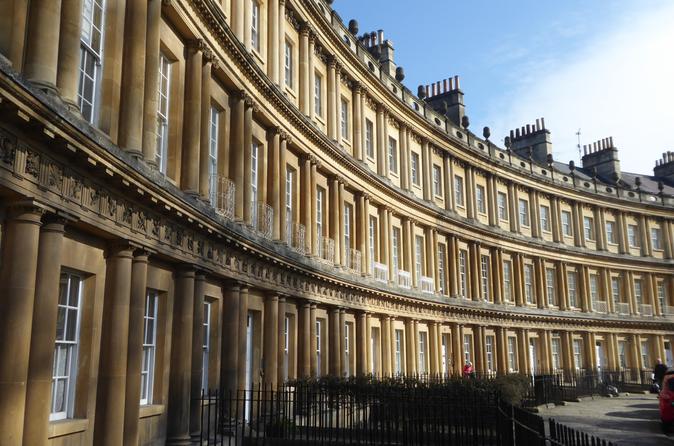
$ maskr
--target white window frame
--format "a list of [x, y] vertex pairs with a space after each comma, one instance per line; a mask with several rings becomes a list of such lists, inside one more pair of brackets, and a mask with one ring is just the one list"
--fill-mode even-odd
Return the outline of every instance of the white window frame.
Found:
[[517, 365], [517, 347], [516, 343], [517, 341], [516, 337], [508, 336], [507, 349], [508, 347], [508, 368], [510, 372], [514, 372], [518, 370]]
[[421, 282], [421, 277], [423, 274], [423, 246], [424, 242], [423, 237], [419, 235], [415, 235], [415, 266], [417, 282], [419, 285]]
[[350, 337], [351, 339], [350, 332], [351, 328], [349, 323], [345, 322], [344, 325], [344, 368], [346, 376], [350, 376], [351, 372], [350, 371]]
[[410, 160], [410, 168], [412, 184], [416, 186], [420, 186], [419, 164], [420, 160], [419, 155], [415, 152], [411, 152]]
[[529, 208], [529, 204], [528, 200], [520, 198], [518, 201], [519, 217], [519, 221], [521, 226], [526, 227], [530, 227]]
[[317, 376], [321, 376], [322, 370], [322, 350], [321, 346], [322, 334], [322, 320], [317, 319], [316, 322], [316, 352], [315, 350], [317, 369], [316, 367], [316, 372]]
[[479, 184], [477, 185], [476, 186], [476, 199], [477, 209], [478, 213], [482, 214], [486, 214], [486, 203], [485, 190], [484, 186], [483, 186]]
[[606, 231], [607, 243], [610, 244], [616, 244], [615, 235], [615, 222], [611, 221], [607, 221], [606, 224]]
[[156, 167], [161, 173], [166, 174], [168, 157], [169, 141], [170, 112], [171, 80], [172, 62], [161, 52], [159, 63], [158, 102], [157, 103], [157, 142], [155, 156]]
[[346, 253], [351, 247], [351, 221], [352, 209], [349, 204], [345, 203], [343, 211], [344, 217], [343, 226], [344, 224], [344, 248]]
[[663, 248], [661, 242], [662, 239], [661, 234], [662, 230], [658, 227], [654, 227], [650, 229], [651, 235], [652, 250], [662, 250]]
[[464, 362], [469, 362], [469, 360], [472, 364], [472, 335], [468, 334], [464, 334], [463, 344], [464, 356]]
[[[294, 181], [295, 171], [291, 166], [286, 166], [286, 175], [285, 194], [286, 236], [287, 244], [292, 246], [294, 241], [294, 229], [293, 225], [294, 219], [293, 205], [294, 189]], [[322, 216], [322, 208], [317, 208], [317, 220], [319, 216], [319, 212]], [[318, 193], [317, 195], [317, 201], [318, 199]]]
[[255, 0], [251, 0], [251, 27], [250, 31], [251, 35], [251, 45], [254, 50], [258, 52], [260, 51], [260, 4]]
[[348, 102], [345, 98], [341, 98], [340, 103], [340, 117], [341, 135], [342, 139], [347, 140], [349, 139], [349, 128], [348, 121], [349, 117], [348, 114]]
[[454, 182], [455, 202], [456, 206], [461, 207], [465, 206], [464, 193], [464, 184], [463, 177], [455, 175]]
[[393, 265], [392, 263], [393, 272], [397, 281], [397, 273], [400, 268], [399, 260], [400, 238], [400, 229], [397, 227], [393, 227], [391, 235], [392, 235], [391, 243], [392, 247], [392, 259]]
[[255, 226], [257, 226], [258, 220], [258, 211], [257, 207], [258, 195], [258, 164], [260, 145], [256, 140], [251, 143], [251, 203], [249, 204], [251, 207], [251, 219]]
[[631, 224], [627, 226], [628, 231], [628, 243], [630, 248], [639, 248], [640, 246], [639, 233], [639, 229], [637, 225], [635, 225]]
[[433, 185], [434, 195], [438, 197], [443, 197], [442, 179], [442, 175], [440, 166], [433, 164]]
[[571, 222], [571, 212], [565, 210], [561, 211], [562, 232], [563, 236], [570, 237], [573, 235], [573, 230]]
[[508, 209], [507, 204], [507, 194], [503, 192], [498, 192], [497, 195], [498, 214], [499, 220], [504, 221], [509, 221]]
[[105, 35], [105, 10], [106, 6], [104, 0], [83, 0], [81, 15], [80, 51], [78, 91], [77, 97], [78, 107], [84, 118], [90, 123], [97, 122], [100, 97], [100, 89], [102, 73], [104, 43]]
[[372, 121], [366, 118], [365, 123], [365, 138], [366, 154], [370, 159], [374, 159], [374, 125]]
[[322, 95], [322, 81], [323, 79], [320, 73], [316, 72], [314, 80], [314, 111], [316, 116], [321, 117], [323, 116]]
[[316, 227], [317, 239], [320, 244], [323, 237], [323, 212], [324, 190], [321, 186], [317, 186], [316, 197]]
[[634, 292], [635, 302], [638, 306], [643, 304], [643, 284], [641, 279], [634, 279]]
[[202, 323], [203, 325], [203, 334], [202, 357], [202, 388], [205, 392], [209, 390], [209, 369], [210, 347], [211, 323], [211, 318], [212, 302], [204, 302], [203, 307], [204, 314]]
[[215, 106], [211, 106], [209, 125], [209, 153], [208, 164], [209, 172], [208, 172], [210, 181], [209, 186], [209, 196], [211, 205], [215, 206], [217, 202], [218, 170], [218, 149], [219, 127], [219, 119], [220, 115], [219, 111]]
[[285, 84], [288, 88], [293, 89], [294, 84], [293, 75], [294, 68], [293, 63], [293, 46], [291, 42], [286, 39], [284, 45], [284, 68]]
[[485, 301], [489, 301], [489, 282], [490, 264], [490, 260], [489, 256], [485, 255], [480, 255], [481, 275], [481, 289], [482, 299]]
[[567, 271], [567, 284], [569, 301], [569, 305], [574, 308], [578, 307], [577, 302], [578, 304], [577, 297], [577, 283], [576, 279], [577, 277], [575, 271]]
[[553, 371], [561, 370], [560, 351], [561, 353], [561, 342], [560, 338], [553, 337], [551, 340], [551, 352]]
[[[74, 414], [74, 408], [77, 377], [81, 319], [82, 305], [83, 281], [82, 277], [75, 273], [62, 271], [60, 277], [57, 317], [57, 321], [62, 321], [63, 326], [60, 331], [57, 323], [52, 370], [52, 378], [50, 408], [50, 421], [72, 418]], [[60, 382], [63, 387], [63, 402], [61, 407], [57, 407], [56, 394]], [[70, 324], [75, 324], [74, 330], [69, 330]], [[76, 291], [72, 288], [77, 285]], [[76, 299], [75, 303], [71, 299]], [[59, 364], [64, 364], [60, 368]]]
[[504, 299], [507, 303], [512, 301], [512, 262], [509, 260], [503, 260], [503, 270], [504, 292]]
[[525, 302], [528, 304], [533, 304], [533, 277], [534, 273], [533, 269], [533, 265], [529, 264], [524, 264], [524, 282]]
[[590, 293], [591, 301], [594, 302], [598, 301], [599, 293], [598, 295], [599, 285], [599, 278], [597, 274], [590, 274], [589, 277], [590, 289]]
[[551, 228], [550, 227], [550, 210], [549, 206], [545, 205], [540, 205], [540, 218], [541, 230], [545, 232], [550, 232]]
[[141, 366], [141, 384], [140, 405], [148, 405], [153, 403], [153, 395], [156, 364], [156, 344], [158, 312], [158, 305], [159, 303], [158, 292], [153, 290], [148, 290], [146, 294], [143, 329], [143, 348]]
[[439, 293], [443, 295], [446, 294], [446, 275], [445, 262], [446, 252], [445, 245], [439, 242], [437, 248], [438, 271]]
[[462, 297], [467, 297], [467, 282], [466, 271], [467, 251], [463, 249], [459, 249], [459, 281], [460, 287], [459, 291]]
[[395, 331], [395, 359], [394, 368], [396, 375], [402, 374], [402, 356], [403, 334], [403, 330], [397, 329]]
[[398, 157], [397, 140], [389, 136], [388, 143], [388, 148], [389, 170], [390, 172], [397, 175], [398, 173]]
[[556, 273], [554, 268], [545, 268], [546, 286], [546, 296], [548, 305], [554, 306], [558, 305], [557, 299], [556, 288]]
[[573, 339], [572, 342], [573, 355], [574, 359], [574, 363], [576, 370], [583, 369], [584, 367], [583, 348], [581, 339]]
[[370, 273], [373, 274], [374, 272], [374, 264], [376, 260], [376, 226], [377, 224], [376, 217], [369, 215], [369, 240], [370, 262]]
[[588, 216], [584, 216], [583, 219], [585, 240], [591, 241], [595, 240], [594, 231], [594, 221], [593, 217]]
[[423, 374], [427, 372], [426, 361], [426, 355], [427, 337], [427, 333], [424, 331], [419, 331], [419, 352], [418, 357], [419, 373]]
[[494, 364], [494, 336], [490, 335], [486, 335], [485, 340], [486, 366], [487, 372], [491, 372], [495, 371]]

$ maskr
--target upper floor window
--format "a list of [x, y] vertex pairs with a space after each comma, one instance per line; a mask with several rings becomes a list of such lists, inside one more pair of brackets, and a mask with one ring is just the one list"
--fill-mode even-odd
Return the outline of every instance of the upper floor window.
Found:
[[455, 197], [455, 202], [457, 206], [464, 207], [464, 187], [463, 178], [457, 175], [454, 182], [455, 190], [454, 189]]
[[485, 345], [486, 367], [488, 372], [492, 372], [494, 369], [494, 342], [495, 344], [494, 336], [485, 336]]
[[523, 226], [528, 227], [529, 225], [529, 205], [527, 200], [523, 199], [519, 199], [519, 215], [520, 225]]
[[392, 264], [394, 274], [396, 274], [399, 269], [400, 249], [400, 229], [397, 227], [392, 227], [392, 238], [391, 242], [392, 246], [392, 254], [393, 266]]
[[485, 214], [486, 212], [486, 205], [485, 188], [481, 185], [476, 185], [476, 201], [477, 209], [478, 213]]
[[497, 197], [498, 214], [499, 220], [505, 221], [509, 220], [508, 214], [507, 201], [507, 197], [506, 193], [502, 192], [498, 192]]
[[481, 263], [480, 262], [481, 270], [481, 290], [482, 298], [485, 302], [489, 300], [489, 276], [490, 272], [489, 263], [489, 256], [482, 255], [480, 259]]
[[419, 155], [413, 151], [411, 154], [411, 161], [410, 165], [411, 173], [411, 179], [413, 184], [417, 186], [421, 185], [420, 184], [419, 165]]
[[582, 341], [581, 339], [573, 339], [572, 344], [574, 361], [576, 370], [584, 368], [583, 356]]
[[293, 88], [293, 48], [292, 43], [286, 40], [284, 50], [284, 60], [285, 80], [286, 87]]
[[260, 50], [260, 7], [259, 3], [255, 0], [251, 0], [251, 42], [252, 48], [259, 52]]
[[219, 118], [219, 110], [212, 105], [210, 112], [209, 133], [209, 150], [208, 167], [209, 171], [208, 173], [210, 180], [210, 201], [212, 205], [216, 205], [218, 178], [218, 171], [217, 167], [218, 159]]
[[551, 338], [551, 351], [553, 370], [557, 370], [561, 369], [560, 352], [561, 354], [561, 342], [560, 338]]
[[322, 77], [319, 73], [315, 73], [314, 84], [314, 111], [316, 116], [321, 117], [323, 116], [322, 107]]
[[438, 274], [439, 290], [440, 294], [445, 294], [446, 288], [445, 289], [446, 279], [446, 273], [445, 264], [446, 250], [444, 244], [440, 243], [437, 248], [438, 268]]
[[550, 230], [550, 221], [549, 214], [550, 210], [548, 206], [542, 205], [540, 207], [540, 216], [541, 230], [547, 232], [551, 231]]
[[[285, 202], [286, 218], [285, 225], [286, 223], [286, 239], [288, 244], [292, 245], [294, 241], [294, 219], [293, 204], [295, 177], [295, 171], [291, 166], [286, 166]], [[320, 230], [322, 225], [322, 207], [317, 206], [317, 221], [320, 216], [321, 225], [317, 225], [317, 230]], [[317, 194], [317, 202], [323, 199], [322, 192], [319, 190]]]
[[533, 265], [529, 264], [524, 264], [524, 277], [525, 287], [524, 287], [526, 303], [531, 304], [533, 303]]
[[611, 280], [611, 289], [613, 300], [616, 303], [621, 302], [621, 295], [620, 278], [618, 277], [612, 277]]
[[325, 193], [323, 188], [317, 186], [316, 197], [316, 230], [319, 242], [320, 243], [323, 236], [323, 213], [324, 193]]
[[504, 294], [504, 301], [511, 301], [512, 297], [512, 264], [510, 260], [503, 260], [503, 272]]
[[611, 221], [607, 221], [606, 224], [606, 231], [607, 243], [611, 244], [615, 244], [616, 243], [615, 230], [615, 222]]
[[594, 221], [592, 217], [585, 216], [583, 219], [584, 227], [584, 235], [586, 240], [590, 240], [590, 241], [595, 239], [594, 234]]
[[596, 274], [590, 274], [589, 278], [590, 282], [590, 291], [591, 301], [595, 303], [598, 299], [598, 294], [599, 284], [598, 275]]
[[78, 94], [78, 105], [83, 117], [91, 123], [95, 122], [98, 103], [103, 56], [104, 4], [104, 0], [84, 0], [82, 6], [82, 14], [80, 44], [80, 60]]
[[258, 166], [259, 144], [255, 141], [253, 141], [251, 147], [251, 185], [250, 183], [251, 191], [250, 195], [251, 201], [248, 205], [251, 206], [251, 221], [254, 227], [257, 228], [258, 222]]
[[348, 139], [349, 132], [348, 123], [348, 103], [345, 99], [341, 99], [341, 114], [340, 112], [341, 120], [341, 135], [343, 139]]
[[389, 137], [388, 144], [389, 169], [390, 172], [396, 174], [398, 173], [398, 162], [397, 141], [393, 138]]
[[73, 417], [78, 365], [78, 356], [80, 337], [80, 328], [82, 289], [82, 278], [76, 274], [62, 272], [60, 276], [59, 295], [57, 310], [57, 321], [52, 379], [50, 420], [64, 419]]
[[426, 373], [426, 356], [427, 332], [419, 332], [419, 350], [418, 354], [419, 354], [418, 358], [419, 362], [419, 373]]
[[437, 196], [442, 197], [443, 193], [442, 192], [442, 188], [441, 171], [440, 166], [436, 165], [433, 165], [433, 185], [434, 195]]
[[651, 236], [652, 248], [655, 250], [660, 250], [662, 249], [661, 238], [661, 229], [659, 228], [651, 228], [650, 233], [651, 231]]
[[460, 290], [459, 288], [460, 295], [466, 297], [467, 286], [466, 267], [467, 254], [466, 250], [462, 249], [459, 252], [459, 280]]
[[368, 234], [370, 258], [370, 273], [372, 274], [374, 271], [374, 263], [376, 260], [376, 228], [377, 222], [376, 217], [370, 216], [369, 221], [369, 232]]
[[165, 55], [161, 53], [159, 65], [158, 99], [157, 122], [157, 143], [155, 157], [155, 163], [160, 172], [165, 174], [167, 170], [168, 152], [169, 126], [170, 83], [171, 69], [171, 63]]
[[635, 301], [637, 305], [639, 305], [643, 304], [643, 294], [642, 283], [641, 279], [635, 279], [634, 282], [634, 289]]
[[640, 246], [639, 241], [639, 230], [637, 225], [628, 225], [628, 238], [629, 246], [632, 247], [638, 247]]
[[571, 213], [568, 211], [562, 211], [561, 214], [562, 228], [562, 232], [563, 236], [572, 236]]
[[[346, 251], [351, 247], [351, 222], [352, 208], [350, 204], [345, 204], [343, 212], [344, 212], [344, 247]], [[348, 250], [347, 253], [348, 256]]]
[[508, 367], [509, 371], [514, 372], [517, 370], [517, 355], [516, 344], [517, 338], [508, 336]]
[[569, 305], [572, 307], [577, 307], [577, 298], [576, 287], [577, 289], [576, 282], [576, 273], [571, 271], [567, 272], [567, 283], [568, 289]]
[[555, 272], [554, 268], [546, 268], [545, 273], [546, 271], [546, 281], [547, 299], [548, 305], [557, 305], [556, 287], [555, 280]]
[[144, 317], [143, 349], [141, 367], [141, 388], [140, 405], [153, 404], [153, 392], [155, 372], [156, 343], [158, 300], [158, 293], [155, 291], [148, 291], [146, 297]]
[[415, 238], [415, 265], [417, 281], [420, 281], [421, 277], [423, 274], [423, 261], [424, 257], [423, 252], [423, 237], [416, 235]]
[[365, 139], [366, 153], [369, 158], [374, 158], [374, 127], [372, 121], [366, 118], [366, 124], [365, 126], [366, 130]]

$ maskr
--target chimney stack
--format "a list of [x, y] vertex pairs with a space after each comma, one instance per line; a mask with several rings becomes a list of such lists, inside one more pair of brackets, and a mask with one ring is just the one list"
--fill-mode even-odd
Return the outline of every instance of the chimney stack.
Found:
[[454, 76], [436, 82], [427, 87], [427, 95], [426, 102], [436, 111], [447, 116], [455, 125], [460, 126], [462, 118], [465, 114], [465, 110], [463, 94], [459, 87], [459, 76]]
[[518, 155], [524, 158], [528, 158], [530, 148], [532, 159], [540, 164], [547, 164], [548, 160], [548, 156], [552, 154], [551, 132], [545, 128], [545, 123], [544, 118], [536, 119], [535, 124], [527, 124], [521, 127], [510, 131], [511, 150]]
[[620, 162], [618, 156], [618, 150], [614, 145], [612, 136], [595, 142], [590, 145], [583, 145], [583, 151], [582, 164], [583, 168], [589, 170], [596, 169], [597, 175], [607, 182], [615, 182], [615, 178], [621, 179], [621, 171]]
[[363, 40], [371, 55], [375, 57], [381, 65], [382, 70], [395, 79], [397, 65], [394, 63], [394, 53], [393, 42], [384, 39], [384, 30], [379, 30], [376, 32], [369, 32], [369, 40], [366, 33]]
[[674, 182], [674, 151], [668, 151], [663, 154], [662, 159], [656, 160], [656, 164], [654, 168], [654, 176], [669, 182]]

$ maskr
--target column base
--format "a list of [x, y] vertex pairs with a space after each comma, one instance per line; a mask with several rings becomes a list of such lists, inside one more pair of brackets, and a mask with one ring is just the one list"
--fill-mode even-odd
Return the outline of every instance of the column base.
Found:
[[46, 81], [40, 80], [28, 79], [29, 82], [39, 89], [48, 94], [51, 95], [59, 96], [59, 91], [56, 85], [52, 83]]

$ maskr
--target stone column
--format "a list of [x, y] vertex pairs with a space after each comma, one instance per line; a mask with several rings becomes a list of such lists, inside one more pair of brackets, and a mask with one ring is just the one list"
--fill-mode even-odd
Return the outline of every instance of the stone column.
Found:
[[415, 332], [415, 322], [411, 319], [406, 319], [405, 321], [406, 357], [406, 374], [409, 376], [415, 375], [417, 372], [417, 364], [418, 360], [416, 356], [416, 352], [415, 343], [416, 339]]
[[365, 205], [367, 199], [365, 194], [360, 193], [356, 195], [357, 213], [357, 246], [361, 253], [361, 270], [363, 274], [369, 274], [369, 259], [368, 236], [369, 225], [366, 204]]
[[448, 235], [448, 257], [451, 261], [448, 263], [450, 283], [449, 285], [450, 289], [450, 295], [455, 298], [459, 292], [459, 285], [458, 256], [458, 250], [456, 237], [452, 235]]
[[318, 245], [320, 243], [316, 228], [317, 214], [317, 180], [318, 174], [317, 169], [319, 164], [318, 160], [314, 158], [311, 165], [310, 188], [310, 192], [306, 198], [311, 202], [310, 210], [311, 214], [308, 226], [306, 227], [305, 242], [307, 249], [307, 253], [318, 256], [319, 252]]
[[[277, 366], [277, 386], [280, 387], [284, 384], [286, 377], [290, 378], [290, 344], [289, 347], [288, 361], [286, 363], [285, 354], [285, 335], [286, 313], [286, 297], [281, 295], [278, 298], [278, 314], [276, 326], [277, 332], [277, 344], [276, 348]], [[289, 345], [291, 337], [290, 327], [288, 327], [288, 331]]]
[[386, 111], [383, 105], [379, 104], [377, 108], [376, 122], [377, 144], [377, 174], [386, 178], [388, 175], [388, 157], [386, 151], [386, 126], [387, 124], [385, 115]]
[[338, 134], [337, 123], [338, 121], [336, 113], [337, 108], [336, 105], [338, 99], [335, 94], [336, 90], [335, 85], [339, 80], [336, 73], [337, 69], [337, 61], [333, 57], [328, 61], [327, 68], [327, 112], [326, 116], [327, 126], [327, 133], [330, 140], [338, 140]]
[[315, 89], [315, 72], [314, 57], [315, 51], [316, 35], [314, 31], [310, 29], [308, 41], [308, 58], [307, 62], [308, 68], [308, 88], [307, 92], [309, 104], [309, 111], [308, 116], [312, 122], [315, 122], [315, 97], [314, 93]]
[[430, 374], [437, 375], [440, 371], [440, 365], [438, 362], [438, 355], [437, 353], [438, 347], [437, 343], [438, 339], [438, 331], [437, 322], [433, 322], [428, 324], [429, 332], [429, 346], [428, 346], [430, 358]]
[[334, 307], [329, 309], [329, 374], [334, 377], [340, 376], [342, 350], [341, 346], [339, 318], [339, 307]]
[[286, 191], [287, 169], [286, 160], [287, 146], [289, 138], [285, 132], [282, 132], [280, 137], [279, 156], [279, 178], [278, 182], [279, 186], [279, 214], [280, 236], [280, 240], [287, 242], [287, 235], [285, 229], [285, 223], [289, 217], [286, 214]]
[[61, 7], [61, 0], [32, 0], [29, 7], [27, 36], [25, 38], [26, 45], [23, 72], [25, 78], [41, 88], [56, 93], [57, 69], [59, 58], [59, 42]]
[[463, 326], [455, 322], [451, 324], [452, 349], [453, 365], [453, 371], [456, 376], [461, 376], [462, 371], [464, 363], [463, 348]]
[[279, 22], [281, 18], [279, 12], [279, 0], [271, 0], [267, 3], [268, 7], [268, 28], [267, 51], [267, 75], [276, 85], [280, 85], [279, 78], [279, 63], [281, 51], [281, 47], [285, 41], [284, 39], [279, 39]]
[[94, 432], [94, 443], [102, 445], [117, 445], [123, 443], [124, 417], [126, 383], [131, 287], [131, 281], [133, 250], [125, 242], [109, 248], [106, 258], [105, 292], [103, 307], [103, 321], [101, 331], [112, 335], [102, 337], [96, 406], [96, 420]]
[[415, 263], [416, 262], [415, 255], [416, 233], [416, 224], [414, 220], [409, 220], [409, 236], [407, 245], [409, 262], [409, 268], [411, 275], [411, 282], [413, 287], [419, 286], [420, 279], [417, 275]]
[[364, 312], [357, 313], [356, 324], [356, 345], [357, 349], [356, 366], [357, 376], [363, 376], [367, 374], [367, 353], [366, 324], [366, 316]]
[[195, 283], [195, 271], [188, 267], [179, 271], [176, 278], [172, 327], [171, 365], [169, 376], [169, 389], [167, 427], [167, 445], [191, 445], [189, 432], [190, 426], [191, 374], [193, 326], [193, 319]]
[[275, 390], [278, 384], [277, 380], [278, 376], [278, 339], [279, 331], [278, 327], [279, 319], [279, 298], [277, 294], [272, 293], [265, 297], [264, 308], [264, 334], [263, 355], [264, 363], [263, 367], [264, 379], [264, 385], [270, 390]]
[[373, 360], [373, 356], [374, 352], [372, 350], [372, 335], [371, 314], [366, 312], [365, 317], [365, 339], [367, 355], [367, 373], [374, 373]]
[[268, 136], [269, 151], [268, 168], [269, 175], [267, 179], [268, 199], [268, 203], [273, 209], [274, 214], [273, 219], [272, 236], [274, 240], [281, 240], [281, 231], [286, 230], [283, 226], [285, 220], [281, 220], [280, 203], [281, 195], [284, 195], [285, 187], [285, 181], [282, 185], [280, 182], [280, 171], [281, 167], [280, 160], [280, 146], [281, 132], [280, 128], [276, 127], [269, 131]]
[[239, 296], [238, 331], [238, 340], [239, 340], [237, 353], [238, 357], [237, 380], [238, 387], [237, 391], [244, 389], [246, 382], [246, 368], [247, 346], [248, 305], [249, 289], [246, 285], [241, 285]]
[[341, 346], [339, 350], [340, 370], [339, 376], [345, 377], [347, 369], [350, 370], [350, 364], [347, 364], [346, 352], [347, 348], [351, 351], [350, 346], [346, 346], [345, 329], [345, 309], [340, 307], [339, 312], [339, 342]]
[[229, 176], [235, 184], [235, 218], [239, 220], [244, 219], [244, 169], [245, 167], [243, 146], [245, 141], [244, 134], [245, 128], [244, 123], [245, 119], [245, 95], [242, 91], [233, 95], [233, 103], [231, 109], [231, 130], [230, 134], [231, 142], [231, 159]]
[[[211, 172], [209, 167], [210, 161], [211, 129], [211, 112], [212, 108], [211, 99], [211, 83], [212, 79], [211, 74], [213, 62], [213, 56], [209, 49], [203, 53], [203, 65], [201, 71], [201, 87], [200, 108], [201, 112], [200, 123], [200, 150], [198, 160], [198, 176], [199, 194], [202, 200], [209, 201], [211, 196], [211, 183], [215, 186], [217, 191], [217, 182], [211, 180], [210, 174], [218, 175], [217, 164], [215, 172]], [[216, 140], [216, 147], [220, 144]]]
[[529, 364], [529, 344], [528, 333], [526, 329], [520, 328], [517, 331], [518, 357], [519, 367], [519, 372], [525, 374], [531, 374], [531, 368]]
[[[143, 157], [146, 162], [152, 166], [156, 166], [157, 136], [158, 87], [160, 50], [160, 30], [162, 21], [161, 14], [162, 0], [148, 0], [148, 10], [145, 63], [145, 85], [143, 101], [143, 112], [142, 127], [143, 131], [142, 146]], [[229, 172], [224, 172], [227, 177]]]
[[[297, 201], [300, 206], [300, 223], [305, 226], [306, 230], [310, 232], [311, 224], [312, 203], [311, 196], [312, 196], [311, 189], [312, 180], [311, 175], [311, 155], [306, 155], [300, 158], [300, 199]], [[309, 232], [307, 239], [310, 239], [311, 235]], [[288, 244], [292, 244], [290, 240]]]
[[277, 40], [278, 44], [276, 47], [278, 54], [278, 79], [279, 85], [283, 85], [285, 80], [284, 75], [285, 75], [284, 64], [284, 43], [286, 39], [286, 0], [278, 0], [279, 4], [278, 12], [279, 16], [278, 21], [278, 33]]
[[240, 1], [235, 1], [231, 3], [232, 8], [232, 12], [231, 27], [234, 33], [238, 40], [242, 43], [244, 42], [245, 24], [245, 13], [244, 2]]
[[409, 163], [409, 150], [407, 142], [408, 138], [408, 130], [405, 124], [401, 123], [399, 131], [400, 169], [400, 185], [403, 190], [410, 190], [409, 179], [409, 170], [410, 172]]
[[[427, 201], [431, 201], [433, 197], [431, 189], [432, 182], [431, 179], [431, 175], [429, 167], [430, 157], [430, 151], [429, 144], [428, 140], [424, 138], [422, 141], [421, 152], [421, 161], [420, 172], [422, 176], [423, 194], [423, 199]], [[468, 191], [467, 187], [465, 191]]]
[[443, 159], [443, 174], [444, 182], [445, 210], [455, 210], [454, 203], [454, 196], [452, 192], [452, 181], [453, 177], [452, 170], [452, 163], [451, 158], [448, 154], [444, 154]]
[[484, 357], [484, 330], [482, 326], [475, 324], [477, 325], [473, 325], [473, 342], [474, 356], [473, 360], [474, 368], [477, 372], [482, 373], [486, 370], [486, 365], [483, 359]]
[[299, 35], [299, 86], [298, 90], [299, 96], [300, 111], [306, 116], [310, 116], [311, 99], [313, 91], [309, 84], [310, 77], [309, 66], [309, 60], [310, 56], [309, 49], [309, 38], [310, 30], [307, 24], [305, 22], [301, 27]]
[[[475, 181], [475, 176], [474, 169], [468, 165], [465, 169], [465, 192], [466, 200], [465, 198], [466, 210], [467, 218], [472, 219], [476, 219], [476, 204]], [[431, 200], [433, 196], [432, 191], [429, 190], [429, 196]], [[430, 179], [429, 177], [429, 189], [430, 187]], [[430, 174], [430, 168], [429, 170], [429, 176]]]
[[330, 198], [329, 213], [330, 220], [329, 229], [329, 236], [334, 240], [334, 246], [335, 264], [339, 264], [341, 259], [340, 254], [340, 246], [341, 246], [339, 238], [340, 230], [340, 222], [339, 215], [340, 217], [339, 200], [339, 180], [336, 176], [329, 180], [329, 189]]
[[335, 250], [340, 247], [339, 251], [339, 255], [341, 259], [340, 263], [342, 267], [346, 267], [347, 263], [347, 259], [346, 258], [349, 254], [349, 250], [350, 246], [346, 246], [344, 234], [345, 234], [344, 215], [345, 213], [344, 208], [345, 186], [345, 181], [342, 179], [339, 183], [338, 205], [337, 210], [338, 210], [339, 232], [339, 243], [335, 242]]
[[[142, 132], [145, 85], [145, 69], [146, 33], [148, 14], [148, 2], [143, 1], [139, 2], [129, 2], [126, 7], [122, 68], [121, 97], [119, 119], [119, 130], [118, 145], [123, 149], [130, 152], [135, 156], [142, 156]], [[196, 114], [200, 114], [197, 109]]]
[[[243, 165], [243, 182], [242, 187], [243, 211], [244, 221], [248, 224], [252, 224], [253, 210], [252, 206], [257, 206], [257, 203], [252, 203], [252, 153], [252, 137], [253, 115], [254, 104], [251, 99], [247, 98], [245, 104], [245, 108], [243, 124], [243, 147], [241, 151], [243, 155], [243, 160], [241, 164]], [[236, 146], [233, 151], [237, 151]], [[238, 191], [237, 198], [238, 200]]]
[[391, 338], [391, 316], [386, 315], [379, 320], [382, 321], [381, 337], [382, 343], [382, 376], [392, 376], [392, 361]]
[[183, 135], [181, 178], [181, 188], [190, 195], [198, 195], [199, 189], [200, 144], [201, 126], [202, 74], [202, 43], [198, 41], [190, 41], [186, 48], [185, 89], [185, 94], [183, 120]]
[[353, 121], [353, 157], [361, 161], [363, 160], [362, 145], [363, 138], [362, 129], [362, 106], [361, 101], [362, 89], [359, 83], [356, 82], [353, 88], [353, 103], [352, 107]]
[[[47, 446], [48, 442], [48, 430], [51, 398], [52, 370], [57, 320], [60, 276], [64, 229], [65, 220], [53, 218], [45, 223], [40, 233], [35, 286], [35, 300], [32, 317], [32, 333], [30, 337], [30, 350], [26, 395], [25, 417], [23, 421], [23, 445]], [[20, 438], [16, 438], [16, 444], [21, 444]], [[3, 411], [3, 417], [8, 413]]]
[[299, 378], [306, 378], [311, 376], [311, 341], [310, 302], [302, 302], [299, 307], [299, 319], [298, 324], [299, 328], [298, 345], [298, 372]]
[[139, 443], [139, 415], [141, 392], [141, 376], [144, 333], [144, 319], [147, 295], [147, 275], [149, 254], [145, 251], [139, 250], [134, 253], [131, 272], [131, 286], [129, 320], [129, 329], [127, 353], [126, 386], [124, 417], [124, 444], [135, 445]]
[[508, 354], [507, 337], [506, 332], [504, 327], [494, 327], [495, 334], [496, 346], [496, 354], [497, 362], [496, 360], [497, 371], [499, 375], [504, 375], [509, 372], [508, 367]]
[[318, 347], [317, 342], [317, 328], [316, 323], [317, 319], [316, 317], [317, 303], [311, 303], [309, 313], [309, 333], [310, 357], [311, 375], [312, 377], [321, 376], [322, 371], [318, 369], [317, 355], [317, 351]]
[[203, 368], [204, 311], [205, 291], [205, 284], [206, 278], [202, 273], [198, 273], [195, 277], [195, 282], [193, 304], [192, 337], [191, 358], [190, 394], [189, 415], [189, 428], [190, 436], [193, 442], [198, 442], [201, 434], [201, 402], [199, 398], [202, 391], [207, 392], [210, 390], [208, 386], [202, 388]]
[[80, 48], [81, 30], [80, 25], [82, 14], [82, 0], [62, 0], [58, 58], [57, 87], [62, 98], [71, 110], [79, 110], [78, 103], [79, 68], [80, 64]]
[[223, 297], [222, 319], [221, 366], [221, 377], [220, 381], [223, 388], [227, 395], [235, 395], [239, 388], [238, 382], [239, 346], [241, 341], [239, 338], [239, 328], [240, 284], [233, 282], [222, 287]]

